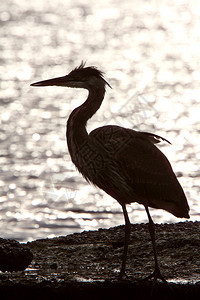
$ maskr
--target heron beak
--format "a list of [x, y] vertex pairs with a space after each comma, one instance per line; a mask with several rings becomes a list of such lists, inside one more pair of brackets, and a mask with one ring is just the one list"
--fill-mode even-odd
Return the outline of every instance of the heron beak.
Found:
[[30, 84], [30, 86], [66, 86], [66, 82], [67, 80], [66, 76], [62, 76], [64, 77], [59, 77], [46, 80], [37, 82]]

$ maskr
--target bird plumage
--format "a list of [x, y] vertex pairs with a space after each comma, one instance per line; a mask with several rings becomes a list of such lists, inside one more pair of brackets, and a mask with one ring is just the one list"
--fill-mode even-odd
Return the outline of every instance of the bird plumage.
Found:
[[[86, 124], [100, 106], [103, 100], [105, 93], [105, 86], [107, 83], [103, 77], [103, 73], [98, 70], [94, 67], [86, 67], [82, 64], [70, 72], [68, 76], [76, 79], [75, 81], [82, 79], [89, 92], [87, 100], [79, 107], [74, 110], [70, 116], [67, 125], [67, 138], [69, 151], [73, 161], [78, 169], [86, 179], [103, 190], [114, 198], [120, 203], [128, 203], [137, 202], [141, 204], [146, 204], [150, 207], [163, 209], [178, 217], [188, 218], [189, 207], [184, 192], [177, 179], [168, 160], [165, 156], [154, 144], [158, 143], [162, 140], [169, 143], [166, 139], [154, 134], [146, 132], [139, 132], [134, 130], [113, 125], [105, 126], [95, 129], [89, 135], [86, 130]], [[85, 83], [87, 81], [93, 83], [96, 79], [96, 84]]]
[[155, 270], [153, 274], [154, 278], [160, 278], [165, 281], [160, 272], [157, 260], [157, 256], [155, 248], [155, 238], [153, 222], [148, 211], [148, 207], [163, 209], [180, 218], [189, 218], [189, 208], [185, 194], [175, 175], [169, 162], [165, 155], [154, 145], [162, 141], [168, 142], [166, 139], [154, 134], [146, 132], [139, 132], [134, 130], [113, 125], [105, 126], [95, 129], [89, 135], [86, 129], [87, 122], [95, 113], [100, 107], [105, 95], [106, 85], [110, 86], [104, 78], [103, 73], [95, 67], [87, 67], [83, 64], [71, 71], [68, 75], [35, 83], [33, 86], [43, 86], [54, 85], [78, 88], [84, 88], [88, 90], [88, 96], [84, 103], [79, 106], [71, 113], [67, 123], [67, 130], [66, 134], [68, 147], [71, 158], [74, 164], [84, 177], [88, 181], [99, 187], [119, 202], [122, 207], [125, 219], [125, 241], [122, 265], [120, 275], [123, 276], [125, 272], [126, 259], [130, 232], [130, 223], [126, 209], [126, 204], [137, 202], [144, 205], [149, 219], [149, 228], [152, 240], [155, 260]]
[[[181, 217], [188, 218], [188, 209], [189, 209], [185, 195], [174, 173], [168, 160], [165, 155], [153, 144], [155, 138], [158, 143], [158, 136], [148, 135], [148, 134], [117, 126], [105, 126], [94, 130], [90, 133], [89, 138], [94, 139], [96, 144], [104, 145], [104, 153], [102, 153], [102, 157], [108, 156], [104, 161], [103, 167], [99, 170], [100, 174], [100, 180], [96, 179], [95, 183], [89, 178], [92, 182], [115, 198], [120, 203], [128, 203], [137, 202], [141, 204], [146, 204], [150, 207], [163, 209], [171, 213], [177, 217]], [[101, 155], [101, 149], [98, 154]], [[107, 176], [108, 180], [104, 180]]]

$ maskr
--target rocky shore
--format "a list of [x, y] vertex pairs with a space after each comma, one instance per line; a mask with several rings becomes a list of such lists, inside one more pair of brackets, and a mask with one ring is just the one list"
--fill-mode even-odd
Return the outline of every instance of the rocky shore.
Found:
[[[119, 281], [118, 277], [123, 248], [124, 226], [72, 234], [67, 236], [50, 239], [42, 239], [22, 244], [12, 241], [0, 239], [0, 250], [4, 252], [4, 258], [0, 260], [0, 289], [1, 299], [82, 299], [190, 299], [200, 299], [200, 222], [180, 222], [182, 223], [156, 225], [156, 237], [158, 254], [162, 273], [169, 283], [170, 288], [161, 282], [154, 285], [151, 280], [142, 280], [153, 271], [154, 265], [152, 246], [148, 230], [148, 224], [133, 224], [127, 262], [127, 279]], [[12, 252], [13, 256], [12, 261], [14, 262], [13, 273], [10, 264]], [[6, 272], [6, 254], [8, 258], [9, 267]], [[19, 259], [18, 270], [16, 271], [17, 259]], [[26, 264], [30, 265], [22, 272]], [[16, 251], [16, 247], [24, 249]]]

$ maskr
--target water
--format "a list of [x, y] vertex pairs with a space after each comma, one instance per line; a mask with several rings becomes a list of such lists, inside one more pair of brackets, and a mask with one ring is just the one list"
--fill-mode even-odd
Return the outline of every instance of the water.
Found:
[[[199, 198], [200, 186], [199, 160], [200, 156], [199, 134], [200, 94], [199, 86], [200, 74], [200, 38], [199, 34], [200, 22], [199, 1], [181, 0], [170, 3], [164, 0], [158, 1], [131, 0], [119, 1], [92, 1], [84, 0], [62, 1], [56, 0], [52, 1], [0, 0], [0, 67], [1, 83], [0, 96], [1, 116], [0, 139], [1, 143], [0, 154], [1, 175], [0, 182], [0, 237], [13, 238], [23, 241], [68, 234], [74, 232], [118, 225], [124, 222], [119, 204], [101, 191], [87, 184], [71, 163], [65, 142], [65, 131], [66, 119], [73, 108], [82, 103], [86, 96], [86, 91], [57, 88], [30, 88], [31, 82], [67, 74], [73, 68], [86, 60], [88, 65], [95, 65], [105, 71], [105, 76], [114, 89], [109, 89], [101, 109], [88, 125], [89, 130], [107, 124], [115, 124], [157, 133], [171, 141], [173, 146], [162, 144], [161, 148], [170, 160], [186, 193], [191, 209], [191, 220], [200, 220]], [[128, 207], [132, 222], [146, 222], [147, 218], [143, 208], [135, 203]], [[176, 222], [180, 220], [161, 210], [151, 210], [155, 222]]]

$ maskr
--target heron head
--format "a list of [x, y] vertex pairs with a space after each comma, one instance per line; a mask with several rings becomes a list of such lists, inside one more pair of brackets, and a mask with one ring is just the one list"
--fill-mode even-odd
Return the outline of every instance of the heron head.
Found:
[[99, 70], [93, 66], [89, 67], [85, 67], [85, 63], [82, 62], [80, 66], [72, 70], [68, 75], [37, 82], [36, 83], [32, 83], [31, 86], [60, 86], [76, 88], [82, 88], [89, 89], [95, 86], [101, 85], [108, 85], [111, 89], [111, 87], [108, 82], [104, 79], [103, 74], [104, 73]]

